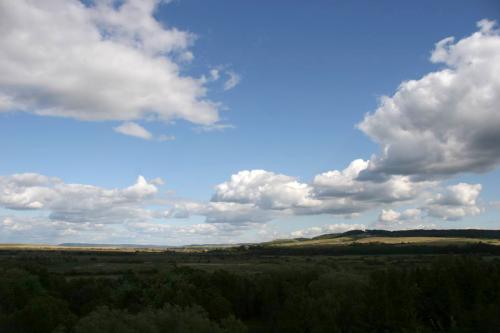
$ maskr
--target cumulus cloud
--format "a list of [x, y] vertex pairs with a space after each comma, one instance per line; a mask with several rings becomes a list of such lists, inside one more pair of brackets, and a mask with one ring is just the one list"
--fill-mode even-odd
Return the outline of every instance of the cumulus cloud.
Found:
[[477, 200], [481, 191], [482, 187], [480, 184], [475, 184], [459, 183], [459, 184], [448, 186], [444, 193], [438, 193], [434, 198], [430, 199], [426, 206], [429, 215], [446, 220], [457, 220], [466, 216], [475, 215], [480, 214], [482, 209], [478, 204]]
[[231, 176], [230, 180], [216, 186], [215, 193], [211, 200], [215, 202], [231, 202], [245, 204], [254, 204], [259, 207], [265, 209], [284, 209], [296, 207], [311, 207], [319, 204], [319, 201], [312, 198], [312, 188], [306, 184], [301, 183], [292, 177], [263, 170], [245, 170]]
[[346, 169], [329, 171], [316, 176], [311, 183], [300, 182], [297, 178], [264, 170], [244, 170], [232, 175], [229, 180], [216, 186], [210, 202], [177, 202], [168, 213], [169, 217], [185, 218], [194, 215], [204, 215], [208, 222], [244, 224], [249, 223], [263, 223], [274, 219], [300, 215], [317, 215], [321, 214], [342, 215], [347, 219], [360, 213], [384, 204], [416, 201], [422, 194], [436, 186], [436, 182], [412, 182], [408, 176], [393, 176], [379, 182], [357, 180], [359, 173], [367, 168], [369, 161], [355, 160]]
[[107, 189], [95, 186], [82, 184], [68, 184], [57, 178], [52, 178], [37, 174], [16, 174], [11, 176], [0, 176], [0, 207], [15, 210], [42, 210], [49, 213], [49, 218], [53, 220], [82, 223], [86, 222], [99, 223], [121, 223], [125, 221], [146, 219], [152, 217], [152, 212], [143, 207], [158, 191], [158, 188], [140, 175], [134, 185], [121, 189]]
[[386, 209], [388, 210], [383, 209], [379, 215], [378, 220], [381, 222], [391, 222], [398, 221], [401, 216], [401, 213], [398, 212], [391, 209]]
[[382, 210], [378, 217], [378, 221], [384, 223], [397, 223], [403, 221], [416, 221], [421, 219], [422, 211], [423, 210], [415, 208], [411, 208], [405, 210], [401, 212], [396, 211], [392, 209], [382, 209]]
[[411, 175], [417, 178], [428, 178], [448, 176], [463, 172], [481, 172], [493, 169], [500, 161], [500, 67], [500, 35], [493, 21], [483, 20], [478, 23], [479, 30], [471, 35], [457, 41], [452, 37], [446, 38], [437, 43], [431, 55], [431, 62], [444, 65], [442, 69], [428, 74], [420, 79], [403, 82], [392, 97], [383, 97], [377, 110], [372, 114], [368, 114], [358, 126], [366, 134], [381, 145], [381, 154], [371, 159], [369, 169], [363, 174], [364, 178], [375, 178], [379, 175]]
[[235, 227], [229, 224], [218, 224], [200, 223], [184, 226], [167, 224], [150, 220], [134, 221], [117, 224], [104, 224], [88, 222], [76, 223], [51, 219], [41, 216], [0, 216], [0, 242], [60, 243], [65, 242], [104, 243], [122, 244], [124, 243], [170, 245], [181, 245], [199, 243], [233, 242], [233, 238], [241, 236], [243, 229]]
[[375, 224], [376, 227], [393, 228], [392, 229], [404, 227], [404, 228], [417, 227], [424, 225], [429, 225], [429, 221], [435, 218], [452, 221], [461, 219], [467, 216], [473, 216], [481, 213], [482, 209], [478, 203], [478, 199], [482, 186], [478, 184], [459, 183], [459, 184], [448, 186], [440, 191], [429, 193], [430, 197], [418, 208], [410, 208], [400, 212], [392, 209], [382, 209], [378, 217], [378, 223]]
[[243, 226], [255, 223], [264, 223], [284, 215], [289, 215], [289, 212], [269, 210], [262, 209], [253, 204], [245, 204], [233, 202], [201, 202], [185, 201], [183, 202], [174, 202], [169, 210], [166, 211], [164, 216], [168, 218], [187, 218], [194, 215], [204, 216], [207, 223], [225, 223]]
[[479, 214], [481, 210], [476, 203], [481, 189], [481, 185], [460, 183], [443, 189], [438, 181], [413, 181], [409, 176], [391, 176], [379, 181], [359, 180], [359, 176], [369, 165], [369, 161], [355, 160], [346, 169], [329, 171], [316, 176], [310, 184], [301, 182], [294, 177], [263, 170], [247, 170], [236, 173], [227, 181], [217, 185], [210, 202], [181, 202], [174, 205], [167, 215], [171, 217], [184, 218], [194, 215], [206, 216], [206, 221], [210, 223], [231, 223], [243, 225], [250, 223], [264, 223], [274, 219], [292, 216], [329, 214], [343, 216], [349, 218], [363, 212], [385, 205], [403, 204], [419, 206], [399, 212], [389, 208], [383, 210], [378, 219], [381, 225], [414, 224], [424, 218], [434, 217], [449, 220], [455, 220], [467, 216]]
[[50, 220], [44, 217], [22, 216], [0, 216], [0, 242], [29, 242], [36, 243], [57, 242], [60, 240], [66, 240], [81, 236], [80, 241], [88, 242], [109, 240], [108, 237], [114, 234], [114, 229], [109, 225], [90, 223], [78, 223], [78, 224], [67, 222]]
[[410, 208], [398, 211], [391, 209], [382, 209], [378, 217], [377, 221], [372, 224], [371, 228], [391, 230], [426, 229], [434, 229], [438, 227], [433, 220], [429, 219], [425, 212], [425, 208]]
[[[154, 13], [160, 1], [154, 0], [126, 0], [118, 4], [114, 1], [96, 0], [87, 5], [77, 0], [17, 1], [2, 1], [0, 3], [0, 94], [0, 111], [22, 111], [40, 115], [64, 117], [88, 121], [122, 121], [129, 122], [147, 118], [167, 122], [173, 119], [182, 119], [200, 125], [211, 125], [218, 121], [218, 104], [206, 98], [207, 90], [202, 80], [182, 75], [177, 59], [188, 60], [193, 57], [188, 49], [195, 39], [193, 34], [163, 25], [155, 19]], [[122, 133], [135, 135], [143, 138], [148, 137], [147, 132], [141, 131], [131, 123], [120, 126]]]
[[407, 176], [399, 176], [399, 175], [387, 177], [381, 180], [374, 181], [368, 180], [359, 180], [361, 173], [369, 169], [369, 161], [358, 159], [350, 163], [348, 167], [341, 171], [337, 170], [329, 171], [315, 176], [313, 182], [314, 189], [319, 197], [349, 197], [357, 201], [363, 201], [368, 202], [372, 201], [389, 203], [414, 199], [420, 194], [423, 189], [434, 186], [435, 182], [415, 182]]
[[[140, 175], [134, 184], [129, 187], [110, 189], [84, 184], [69, 184], [58, 178], [32, 173], [18, 174], [0, 177], [0, 207], [12, 211], [18, 211], [18, 215], [5, 216], [0, 228], [4, 234], [19, 237], [36, 232], [51, 239], [87, 235], [97, 239], [100, 233], [107, 233], [109, 237], [125, 238], [131, 235], [142, 237], [135, 240], [158, 242], [159, 237], [171, 237], [175, 243], [175, 234], [184, 239], [210, 240], [215, 241], [219, 235], [227, 241], [241, 235], [243, 231], [271, 221], [292, 216], [325, 214], [355, 216], [359, 213], [386, 204], [370, 197], [352, 196], [356, 191], [346, 190], [342, 196], [338, 191], [330, 192], [331, 197], [315, 188], [315, 184], [302, 183], [293, 177], [261, 170], [250, 170], [237, 173], [228, 180], [216, 186], [212, 200], [208, 202], [169, 199], [160, 197], [158, 186], [164, 185], [164, 180], [157, 178], [148, 181]], [[400, 212], [389, 208], [382, 210], [376, 227], [393, 229], [430, 226], [429, 219], [435, 218], [453, 220], [480, 213], [482, 208], [477, 204], [482, 185], [460, 183], [443, 188], [426, 188], [423, 196], [419, 196], [410, 202], [422, 202], [418, 208], [407, 209]], [[318, 234], [341, 232], [352, 229], [364, 229], [364, 225], [345, 223], [295, 231], [293, 237], [310, 237]], [[204, 222], [193, 226], [176, 226], [166, 222], [193, 216], [204, 216]], [[345, 171], [329, 173], [337, 175], [350, 173]], [[330, 182], [329, 186], [336, 186], [337, 182]], [[24, 211], [30, 211], [27, 218]], [[343, 187], [347, 183], [340, 181]]]

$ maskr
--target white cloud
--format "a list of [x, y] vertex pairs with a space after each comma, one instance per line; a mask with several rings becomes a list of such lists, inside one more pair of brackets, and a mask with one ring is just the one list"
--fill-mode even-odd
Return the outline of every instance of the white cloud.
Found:
[[42, 216], [8, 216], [0, 216], [0, 242], [63, 243], [72, 242], [125, 244], [123, 243], [144, 244], [179, 245], [202, 243], [209, 243], [232, 242], [235, 237], [241, 237], [243, 228], [236, 228], [232, 225], [220, 223], [219, 224], [199, 223], [185, 226], [168, 224], [149, 220], [124, 222], [119, 224], [105, 224], [89, 222], [76, 223], [50, 219]]
[[210, 78], [215, 81], [219, 79], [220, 77], [220, 70], [216, 68], [210, 70]]
[[176, 140], [176, 137], [174, 135], [170, 135], [162, 134], [163, 135], [159, 135], [157, 138], [158, 141], [163, 142], [168, 141], [172, 141]]
[[231, 124], [217, 123], [217, 124], [202, 126], [194, 127], [193, 130], [198, 133], [211, 132], [223, 131], [227, 129], [233, 129], [236, 127], [235, 126]]
[[372, 114], [368, 114], [358, 126], [366, 134], [381, 145], [382, 151], [381, 155], [371, 159], [369, 169], [364, 175], [365, 179], [373, 177], [377, 174], [395, 175], [412, 175], [422, 178], [453, 175], [462, 172], [483, 172], [494, 168], [500, 160], [500, 114], [498, 107], [500, 103], [500, 35], [498, 30], [494, 30], [492, 21], [483, 20], [478, 23], [480, 30], [456, 42], [451, 38], [447, 38], [437, 43], [430, 60], [444, 65], [443, 69], [428, 74], [420, 79], [403, 82], [392, 97], [382, 97], [380, 107]]
[[430, 216], [437, 217], [446, 220], [457, 220], [466, 216], [481, 214], [482, 209], [478, 205], [477, 200], [481, 191], [482, 187], [480, 184], [475, 184], [459, 183], [459, 184], [448, 186], [444, 193], [439, 193], [427, 203], [426, 208]]
[[417, 208], [410, 208], [400, 212], [398, 212], [392, 209], [382, 209], [382, 210], [378, 217], [378, 221], [384, 223], [391, 224], [395, 223], [399, 223], [403, 221], [420, 221], [422, 217], [422, 210]]
[[69, 222], [116, 223], [121, 223], [125, 221], [147, 219], [151, 218], [153, 213], [144, 207], [158, 192], [158, 188], [140, 175], [134, 185], [121, 189], [107, 189], [91, 185], [77, 184], [67, 184], [58, 179], [36, 174], [16, 174], [16, 175], [0, 177], [0, 207], [16, 210], [37, 210], [49, 212], [49, 219]]
[[165, 184], [165, 182], [161, 177], [157, 177], [157, 178], [152, 179], [148, 181], [150, 184], [158, 186], [161, 186]]
[[78, 240], [86, 242], [101, 241], [107, 241], [115, 232], [113, 226], [93, 223], [78, 223], [78, 224], [61, 221], [55, 221], [42, 217], [20, 216], [0, 216], [0, 242], [27, 242], [36, 243], [57, 242], [61, 240], [65, 241], [74, 237], [83, 237]]
[[[35, 239], [28, 233], [38, 233], [48, 239], [77, 239], [86, 235], [98, 240], [123, 239], [134, 236], [136, 242], [161, 242], [161, 237], [177, 242], [190, 240], [194, 241], [231, 241], [245, 230], [258, 227], [272, 220], [282, 219], [292, 216], [326, 214], [354, 216], [361, 212], [378, 207], [384, 203], [370, 197], [352, 196], [353, 191], [346, 190], [343, 196], [337, 192], [331, 197], [317, 196], [314, 186], [299, 182], [296, 178], [261, 170], [237, 172], [229, 181], [217, 185], [211, 202], [184, 201], [161, 197], [158, 187], [165, 183], [162, 179], [156, 178], [148, 181], [140, 175], [132, 186], [110, 189], [84, 184], [68, 184], [57, 178], [31, 173], [0, 177], [0, 208], [17, 211], [16, 215], [6, 215], [0, 228], [4, 234], [29, 239]], [[384, 208], [379, 217], [379, 222], [374, 226], [392, 229], [432, 226], [428, 220], [437, 219], [454, 220], [482, 212], [477, 200], [482, 186], [478, 184], [460, 183], [443, 188], [426, 188], [424, 195], [410, 202], [416, 203], [421, 202], [419, 208], [411, 208], [399, 212], [390, 208]], [[316, 228], [295, 231], [294, 237], [310, 237], [316, 234], [342, 232], [351, 229], [365, 229], [363, 224], [334, 224]], [[192, 226], [177, 226], [167, 223], [169, 219], [185, 218], [203, 216], [205, 221]]]
[[188, 201], [179, 202], [173, 203], [171, 209], [167, 210], [164, 216], [167, 218], [187, 218], [194, 215], [204, 216], [207, 223], [224, 223], [243, 226], [255, 223], [264, 223], [284, 215], [288, 215], [289, 213], [282, 211], [268, 210], [262, 209], [251, 203], [221, 202], [209, 202], [207, 203]]
[[141, 126], [136, 123], [132, 122], [126, 122], [114, 128], [115, 131], [122, 134], [135, 137], [141, 138], [147, 140], [148, 140], [152, 139], [153, 135], [147, 130]]
[[393, 222], [398, 221], [402, 214], [391, 209], [386, 209], [388, 210], [383, 209], [379, 215], [378, 220], [381, 222]]
[[336, 170], [326, 172], [315, 176], [312, 184], [318, 197], [348, 197], [360, 202], [383, 202], [388, 203], [411, 200], [416, 198], [424, 189], [435, 186], [435, 182], [413, 182], [409, 176], [392, 176], [379, 180], [374, 181], [368, 180], [359, 180], [359, 176], [369, 168], [369, 161], [358, 159], [351, 162], [349, 166], [342, 171]]
[[224, 89], [225, 91], [230, 90], [237, 86], [241, 80], [241, 76], [236, 73], [233, 71], [227, 71], [228, 78], [226, 82], [224, 84]]
[[89, 121], [133, 121], [147, 118], [167, 122], [173, 119], [182, 119], [201, 125], [210, 125], [218, 122], [218, 105], [206, 98], [206, 89], [202, 80], [182, 75], [181, 70], [175, 59], [193, 58], [187, 48], [193, 43], [194, 37], [191, 33], [164, 26], [154, 18], [154, 13], [159, 1], [151, 0], [126, 0], [118, 5], [112, 1], [98, 0], [87, 6], [77, 0], [13, 1], [0, 0], [0, 99], [0, 108], [4, 111], [22, 111], [48, 116], [65, 117]]
[[203, 83], [208, 83], [217, 81], [224, 77], [225, 79], [223, 86], [223, 90], [226, 91], [231, 90], [239, 84], [241, 80], [241, 76], [232, 70], [227, 68], [229, 66], [218, 66], [213, 68], [209, 71], [208, 76], [203, 75], [201, 79]]
[[349, 164], [349, 166], [342, 171], [336, 170], [329, 171], [315, 176], [313, 182], [315, 188], [320, 196], [344, 196], [361, 192], [362, 190], [362, 183], [356, 181], [357, 178], [360, 172], [364, 170], [368, 167], [368, 162], [361, 159], [356, 159]]
[[460, 183], [455, 185], [451, 185], [440, 191], [429, 193], [430, 198], [425, 201], [419, 208], [410, 208], [400, 212], [390, 209], [383, 209], [379, 215], [377, 227], [389, 227], [393, 229], [399, 227], [407, 228], [419, 225], [426, 225], [434, 218], [453, 221], [461, 219], [467, 216], [472, 216], [480, 214], [482, 210], [477, 201], [482, 187], [480, 184], [474, 184]]
[[215, 193], [211, 200], [215, 202], [231, 202], [245, 204], [253, 204], [264, 209], [284, 209], [296, 207], [311, 207], [319, 204], [319, 201], [312, 198], [312, 188], [306, 184], [298, 182], [295, 178], [281, 174], [277, 174], [263, 170], [244, 170], [232, 175], [230, 180], [216, 186]]
[[300, 215], [316, 215], [323, 214], [342, 215], [346, 218], [351, 218], [359, 213], [378, 207], [382, 204], [386, 204], [402, 202], [414, 202], [436, 186], [436, 182], [412, 182], [409, 177], [399, 176], [392, 176], [381, 182], [363, 181], [356, 180], [359, 174], [368, 165], [368, 161], [356, 160], [342, 171], [330, 171], [316, 176], [311, 184], [301, 182], [294, 177], [263, 170], [244, 170], [232, 175], [229, 180], [216, 186], [210, 202], [177, 202], [168, 213], [169, 217], [185, 218], [195, 214], [205, 216], [208, 222], [221, 223], [233, 223], [243, 225], [250, 223], [264, 223], [274, 219]]

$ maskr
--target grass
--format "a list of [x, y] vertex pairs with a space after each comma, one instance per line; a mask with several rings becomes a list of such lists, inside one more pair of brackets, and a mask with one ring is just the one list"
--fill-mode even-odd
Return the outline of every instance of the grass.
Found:
[[381, 237], [375, 236], [373, 237], [363, 237], [359, 238], [355, 237], [344, 237], [320, 239], [294, 240], [274, 242], [267, 243], [266, 246], [283, 247], [295, 247], [318, 246], [344, 245], [361, 244], [369, 244], [373, 243], [382, 244], [400, 244], [443, 245], [466, 244], [483, 242], [488, 244], [500, 246], [500, 239], [494, 239], [465, 238], [455, 237]]

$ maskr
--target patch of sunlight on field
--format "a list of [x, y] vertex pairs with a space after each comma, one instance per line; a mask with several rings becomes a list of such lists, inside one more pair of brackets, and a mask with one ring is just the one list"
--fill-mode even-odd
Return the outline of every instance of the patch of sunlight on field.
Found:
[[422, 244], [445, 245], [460, 244], [477, 243], [481, 242], [493, 245], [500, 245], [500, 239], [486, 239], [450, 237], [366, 237], [362, 238], [342, 237], [337, 238], [323, 239], [297, 240], [283, 241], [276, 243], [270, 244], [271, 246], [280, 247], [320, 246], [339, 245], [362, 244], [370, 244], [374, 243], [389, 244]]

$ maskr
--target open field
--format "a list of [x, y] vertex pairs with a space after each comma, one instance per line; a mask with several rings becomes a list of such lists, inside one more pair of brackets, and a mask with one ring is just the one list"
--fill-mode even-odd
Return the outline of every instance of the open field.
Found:
[[293, 240], [270, 243], [270, 246], [286, 247], [303, 246], [318, 246], [341, 245], [366, 244], [376, 243], [379, 244], [410, 244], [433, 245], [449, 245], [458, 244], [483, 243], [500, 246], [500, 239], [491, 239], [447, 237], [369, 237], [365, 238], [343, 237], [338, 238], [302, 240], [298, 241]]
[[358, 230], [351, 231], [341, 234], [328, 234], [310, 238], [286, 239], [280, 239], [268, 242], [251, 244], [209, 244], [178, 246], [162, 246], [106, 244], [85, 244], [81, 243], [55, 245], [51, 244], [0, 244], [0, 250], [64, 251], [69, 252], [73, 251], [108, 252], [179, 252], [190, 253], [205, 252], [215, 250], [229, 250], [241, 247], [278, 247], [282, 248], [305, 247], [324, 247], [344, 245], [349, 246], [366, 244], [409, 245], [418, 245], [447, 246], [473, 244], [483, 244], [500, 246], [500, 230], [481, 230], [468, 229], [464, 230], [410, 230], [393, 232], [381, 230], [368, 230], [364, 231]]
[[139, 246], [81, 245], [0, 244], [0, 264], [19, 265], [38, 265], [49, 271], [68, 277], [114, 277], [130, 272], [148, 274], [180, 267], [188, 267], [210, 271], [221, 269], [237, 273], [257, 273], [280, 269], [284, 265], [291, 266], [305, 270], [320, 267], [337, 267], [346, 271], [350, 270], [361, 271], [394, 266], [402, 267], [416, 265], [423, 265], [444, 254], [474, 254], [489, 258], [500, 256], [500, 239], [492, 238], [495, 234], [482, 237], [452, 237], [444, 232], [441, 237], [433, 236], [380, 236], [375, 232], [357, 234], [325, 235], [310, 239], [280, 240], [258, 244], [235, 245], [231, 246], [201, 245], [179, 247]]

